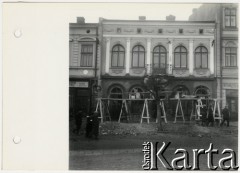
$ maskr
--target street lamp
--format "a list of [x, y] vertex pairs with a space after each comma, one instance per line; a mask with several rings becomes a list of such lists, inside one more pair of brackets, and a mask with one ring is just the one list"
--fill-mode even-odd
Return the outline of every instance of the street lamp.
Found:
[[162, 126], [160, 104], [160, 95], [168, 84], [169, 82], [169, 76], [161, 74], [155, 74], [151, 75], [146, 75], [144, 78], [144, 85], [145, 85], [147, 90], [153, 95], [156, 101], [157, 107], [157, 116], [159, 124], [158, 125], [158, 131], [162, 131], [163, 130]]

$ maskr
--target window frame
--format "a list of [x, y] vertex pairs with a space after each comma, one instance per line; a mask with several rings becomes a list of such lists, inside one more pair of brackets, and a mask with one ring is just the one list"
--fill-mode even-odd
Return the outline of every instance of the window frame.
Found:
[[[112, 47], [111, 58], [111, 68], [124, 68], [125, 67], [124, 63], [125, 65], [125, 49], [121, 44], [117, 44]], [[113, 66], [113, 53], [117, 53], [117, 66]], [[123, 65], [121, 66], [119, 65], [120, 53], [123, 53], [124, 57], [123, 58]], [[118, 51], [113, 51], [115, 47], [118, 47]], [[120, 47], [124, 48], [123, 49], [123, 51], [120, 51], [119, 48]]]
[[[81, 44], [81, 49], [80, 56], [81, 54], [80, 61], [80, 67], [93, 67], [94, 61], [93, 63], [94, 59], [93, 61], [94, 57], [94, 45], [89, 43], [85, 44]], [[82, 61], [83, 55], [92, 55], [91, 64], [89, 65], [82, 64], [83, 59]], [[92, 52], [84, 52], [82, 51], [84, 46], [91, 46], [92, 48]]]
[[[144, 46], [140, 45], [135, 45], [132, 49], [132, 65], [131, 63], [132, 68], [145, 68], [145, 50]], [[138, 66], [133, 66], [133, 62], [134, 58], [133, 60], [134, 56], [133, 57], [134, 53], [137, 53], [138, 57], [137, 55], [138, 61]], [[139, 66], [139, 61], [140, 55], [139, 57], [140, 53], [143, 53], [143, 59], [144, 57], [143, 62], [143, 66]], [[143, 48], [143, 51], [139, 51], [140, 46], [141, 47]], [[138, 51], [133, 50], [137, 47], [138, 47]]]
[[[237, 9], [235, 8], [225, 8], [224, 11], [224, 24], [226, 28], [236, 28], [237, 26]], [[234, 18], [235, 18], [235, 25], [232, 25], [231, 23], [231, 19]], [[226, 18], [229, 17], [229, 26], [226, 25]], [[235, 15], [233, 14], [231, 14], [232, 9], [233, 10], [235, 11]], [[229, 10], [229, 14], [226, 14], [226, 11]]]
[[[224, 57], [225, 55], [225, 67], [237, 67], [238, 66], [237, 57], [237, 47], [225, 47], [225, 53]], [[232, 55], [235, 55], [236, 60], [235, 58], [236, 62], [235, 60], [236, 64], [235, 65], [231, 65]], [[229, 55], [230, 59], [230, 65], [227, 65], [227, 56], [226, 55]], [[235, 52], [236, 53], [232, 53], [232, 49], [236, 49]], [[226, 49], [227, 50], [228, 49], [230, 49], [230, 53], [227, 53]]]
[[[166, 68], [167, 60], [167, 50], [164, 46], [160, 45], [158, 45], [154, 47], [152, 54], [152, 62], [153, 68], [166, 69], [167, 67]], [[165, 56], [165, 67], [163, 68], [161, 68], [161, 60], [160, 62], [161, 58], [161, 55], [164, 54]], [[155, 67], [154, 60], [154, 55], [157, 54], [158, 56], [159, 62], [158, 67]], [[160, 52], [155, 52], [153, 51], [157, 48], [159, 48], [160, 51], [162, 47], [164, 50], [164, 52], [158, 51]]]
[[[195, 50], [194, 54], [195, 58], [194, 61], [195, 59], [195, 69], [208, 69], [209, 68], [208, 55], [208, 49], [204, 46], [198, 46]], [[202, 67], [203, 61], [202, 56], [203, 58], [203, 54], [206, 54], [207, 56], [207, 67]], [[200, 68], [199, 66], [198, 68], [196, 63], [198, 62], [196, 60], [197, 56], [195, 55], [200, 54], [201, 62]], [[206, 49], [206, 52], [203, 52], [202, 50], [203, 48]], [[197, 52], [197, 48], [198, 50], [200, 47], [200, 52]]]
[[[174, 50], [174, 68], [177, 69], [187, 69], [188, 67], [188, 52], [186, 47], [182, 45], [177, 46]], [[180, 67], [176, 67], [176, 54], [179, 53], [180, 55]], [[186, 67], [182, 67], [182, 54], [186, 54]], [[176, 50], [179, 46], [180, 50], [180, 52], [176, 52]], [[182, 48], [183, 48], [187, 51], [186, 52], [182, 52]]]

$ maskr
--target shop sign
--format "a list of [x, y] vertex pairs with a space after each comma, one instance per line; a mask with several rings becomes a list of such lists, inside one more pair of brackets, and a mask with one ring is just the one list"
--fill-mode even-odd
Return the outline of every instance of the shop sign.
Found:
[[226, 89], [238, 89], [238, 84], [236, 83], [223, 83], [223, 88]]
[[89, 87], [89, 83], [87, 82], [71, 81], [70, 82], [69, 87], [73, 87], [84, 88], [88, 88]]

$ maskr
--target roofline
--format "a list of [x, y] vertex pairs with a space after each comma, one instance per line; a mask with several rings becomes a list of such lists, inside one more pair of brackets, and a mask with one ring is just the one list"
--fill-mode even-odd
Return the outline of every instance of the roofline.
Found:
[[102, 22], [127, 22], [125, 23], [132, 22], [146, 22], [148, 23], [153, 22], [157, 22], [172, 23], [217, 23], [214, 21], [197, 21], [181, 20], [176, 20], [172, 21], [164, 20], [121, 20], [115, 19], [117, 20], [113, 19], [115, 20], [111, 19], [110, 20], [108, 19], [102, 19]]
[[97, 23], [69, 23], [69, 26], [72, 27], [94, 27], [92, 28], [97, 27], [98, 27], [99, 24]]

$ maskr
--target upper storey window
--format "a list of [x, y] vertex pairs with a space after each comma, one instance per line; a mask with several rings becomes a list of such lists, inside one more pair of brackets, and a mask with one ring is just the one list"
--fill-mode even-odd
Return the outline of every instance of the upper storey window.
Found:
[[196, 48], [195, 53], [195, 67], [198, 68], [208, 68], [208, 52], [207, 48], [203, 46], [200, 46]]
[[174, 52], [174, 67], [177, 68], [187, 68], [187, 49], [183, 46], [180, 46], [176, 47], [176, 48]]
[[154, 68], [165, 68], [166, 65], [167, 53], [166, 49], [162, 46], [156, 46], [153, 51], [153, 64]]
[[226, 8], [225, 11], [225, 26], [228, 27], [236, 27], [236, 8]]
[[237, 48], [235, 47], [225, 47], [225, 66], [228, 67], [236, 67], [237, 65]]
[[138, 68], [141, 67], [145, 67], [145, 50], [143, 46], [139, 45], [138, 45], [134, 47], [132, 51], [132, 67]]
[[123, 46], [119, 44], [117, 45], [115, 45], [112, 50], [112, 57], [111, 66], [114, 67], [124, 67], [125, 55], [125, 50]]
[[93, 45], [91, 44], [82, 44], [81, 47], [81, 55], [80, 66], [83, 67], [92, 67], [93, 65]]

